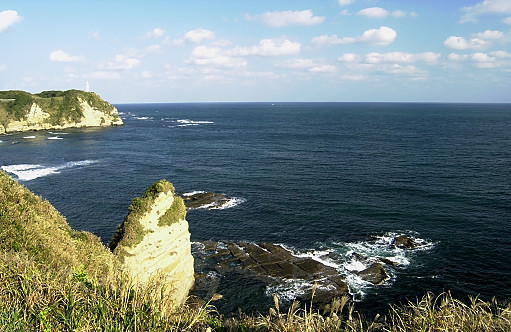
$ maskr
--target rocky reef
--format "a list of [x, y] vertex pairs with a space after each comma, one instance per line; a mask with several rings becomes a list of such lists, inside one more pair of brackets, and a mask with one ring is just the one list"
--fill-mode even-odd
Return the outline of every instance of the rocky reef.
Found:
[[114, 253], [122, 262], [124, 267], [130, 270], [135, 280], [143, 284], [156, 279], [169, 285], [168, 296], [177, 304], [183, 303], [194, 283], [194, 262], [191, 253], [190, 235], [187, 221], [185, 220], [186, 210], [182, 199], [174, 194], [174, 187], [165, 180], [160, 180], [148, 188], [141, 197], [135, 198], [129, 208], [129, 213], [122, 224], [118, 228], [111, 241], [110, 246]]
[[0, 91], [0, 134], [15, 132], [22, 132], [40, 130], [103, 126], [115, 126], [123, 124], [116, 108], [102, 99], [95, 93], [76, 90], [66, 91], [47, 91], [36, 94], [32, 94], [21, 91]]

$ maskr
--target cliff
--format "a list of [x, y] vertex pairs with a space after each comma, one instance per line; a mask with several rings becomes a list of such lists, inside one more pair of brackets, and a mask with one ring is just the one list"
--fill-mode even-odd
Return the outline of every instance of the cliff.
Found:
[[0, 277], [6, 268], [20, 265], [46, 275], [51, 270], [50, 276], [72, 274], [74, 279], [77, 275], [89, 287], [91, 282], [109, 287], [118, 288], [117, 282], [124, 279], [133, 280], [137, 288], [144, 289], [149, 282], [158, 282], [162, 290], [156, 298], [163, 296], [169, 305], [174, 306], [184, 303], [190, 289], [194, 283], [194, 271], [188, 224], [185, 218], [186, 211], [182, 199], [174, 196], [174, 188], [170, 183], [164, 180], [159, 181], [148, 188], [142, 197], [134, 199], [130, 206], [128, 215], [115, 234], [111, 245], [113, 252], [103, 245], [98, 237], [88, 232], [72, 230], [65, 219], [49, 202], [42, 199], [0, 171]]
[[123, 124], [116, 108], [102, 99], [95, 93], [76, 90], [66, 91], [46, 91], [36, 94], [20, 91], [0, 91], [0, 134], [12, 132], [20, 132], [38, 130], [58, 129], [98, 126], [114, 126]]
[[188, 224], [185, 219], [186, 209], [182, 199], [175, 194], [173, 186], [165, 180], [160, 180], [147, 189], [142, 196], [134, 199], [129, 208], [129, 212], [123, 223], [119, 226], [111, 241], [110, 246], [114, 253], [123, 263], [125, 267], [129, 268], [134, 278], [141, 283], [146, 283], [156, 278], [169, 286], [169, 292], [164, 295], [171, 298], [173, 303], [183, 303], [194, 284], [194, 276], [193, 259], [191, 252], [190, 234], [188, 230]]

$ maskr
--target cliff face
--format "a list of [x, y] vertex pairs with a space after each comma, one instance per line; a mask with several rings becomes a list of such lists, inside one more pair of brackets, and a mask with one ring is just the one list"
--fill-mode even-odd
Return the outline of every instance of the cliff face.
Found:
[[160, 180], [148, 188], [142, 197], [134, 199], [130, 207], [128, 215], [123, 223], [119, 227], [111, 242], [110, 246], [126, 267], [139, 282], [146, 283], [155, 277], [169, 285], [169, 293], [164, 295], [170, 297], [173, 303], [179, 304], [183, 303], [194, 284], [194, 274], [193, 259], [191, 252], [190, 234], [188, 228], [188, 224], [185, 218], [186, 211], [182, 199], [174, 194], [174, 189], [171, 184], [164, 180]]
[[0, 134], [12, 132], [20, 132], [38, 130], [59, 129], [96, 126], [106, 126], [123, 125], [122, 119], [119, 116], [116, 108], [103, 100], [95, 94], [76, 90], [63, 91], [49, 91], [34, 95], [25, 92], [17, 91], [0, 91]]

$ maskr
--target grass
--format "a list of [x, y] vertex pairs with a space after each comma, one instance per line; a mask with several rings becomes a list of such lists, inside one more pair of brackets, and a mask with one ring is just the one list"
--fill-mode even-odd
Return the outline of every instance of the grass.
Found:
[[[144, 286], [134, 282], [126, 271], [122, 271], [116, 257], [93, 235], [87, 232], [78, 232], [71, 229], [64, 218], [50, 204], [34, 194], [0, 171], [0, 331], [215, 331], [219, 332], [278, 331], [387, 331], [511, 331], [511, 305], [474, 298], [464, 301], [453, 298], [449, 292], [438, 295], [426, 294], [423, 298], [405, 305], [389, 306], [388, 312], [369, 318], [357, 312], [347, 297], [336, 299], [331, 303], [329, 312], [324, 316], [314, 309], [314, 295], [310, 303], [293, 303], [286, 312], [281, 312], [278, 298], [274, 295], [274, 306], [266, 313], [248, 315], [240, 312], [237, 316], [226, 318], [218, 313], [212, 303], [221, 296], [216, 294], [206, 303], [194, 300], [176, 308], [165, 295], [169, 286], [156, 279]], [[174, 192], [172, 185], [162, 179], [147, 189], [141, 198], [144, 207], [144, 199], [152, 200], [161, 192]]]
[[[137, 197], [133, 199], [128, 209], [128, 214], [122, 224], [119, 225], [109, 245], [110, 249], [115, 253], [122, 258], [126, 254], [122, 250], [122, 246], [132, 247], [142, 242], [146, 232], [140, 222], [140, 220], [145, 213], [149, 212], [154, 201], [161, 193], [167, 194], [169, 193], [174, 194], [175, 190], [172, 184], [165, 180], [159, 180], [147, 188], [141, 197]], [[165, 224], [169, 225], [174, 222], [185, 218], [186, 212], [182, 199], [174, 195], [174, 201], [170, 208], [160, 219], [158, 225]]]
[[32, 94], [22, 91], [12, 90], [10, 91], [0, 91], [0, 99], [15, 99], [13, 100], [0, 103], [0, 124], [6, 125], [11, 121], [23, 119], [28, 113], [33, 103], [38, 104], [44, 112], [51, 114], [47, 121], [53, 125], [61, 125], [67, 122], [80, 122], [83, 116], [83, 110], [79, 99], [87, 101], [90, 106], [108, 115], [117, 117], [118, 115], [113, 113], [114, 107], [102, 99], [96, 94], [92, 92], [86, 92], [78, 90], [56, 91], [46, 91], [36, 94]]

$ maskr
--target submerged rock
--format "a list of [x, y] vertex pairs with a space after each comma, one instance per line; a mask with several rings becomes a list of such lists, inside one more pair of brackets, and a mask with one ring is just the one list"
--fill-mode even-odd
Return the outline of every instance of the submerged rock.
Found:
[[378, 263], [373, 263], [367, 268], [357, 273], [358, 276], [362, 279], [375, 285], [378, 285], [382, 283], [389, 278], [382, 264]]
[[289, 281], [303, 281], [308, 286], [297, 299], [301, 301], [310, 301], [313, 293], [313, 285], [316, 284], [313, 302], [319, 307], [323, 307], [331, 302], [333, 298], [349, 295], [349, 291], [344, 277], [334, 268], [326, 265], [310, 257], [297, 257], [290, 251], [279, 245], [268, 243], [230, 242], [223, 242], [203, 241], [204, 255], [201, 260], [215, 263], [215, 271], [221, 275], [229, 273], [240, 273], [252, 278], [258, 279], [272, 285], [285, 283]]
[[394, 238], [393, 243], [396, 246], [403, 249], [413, 249], [417, 247], [418, 246], [416, 242], [411, 238], [405, 235], [401, 235]]
[[191, 194], [182, 194], [178, 195], [184, 200], [185, 205], [187, 209], [191, 209], [206, 208], [204, 209], [220, 208], [231, 200], [224, 193], [206, 192], [199, 192]]

